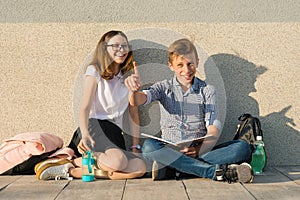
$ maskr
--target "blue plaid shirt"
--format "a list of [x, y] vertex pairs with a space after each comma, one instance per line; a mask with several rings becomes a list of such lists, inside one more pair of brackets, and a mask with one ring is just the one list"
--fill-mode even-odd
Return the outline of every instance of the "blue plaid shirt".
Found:
[[146, 105], [154, 101], [159, 101], [161, 117], [160, 123], [162, 132], [162, 138], [174, 142], [176, 142], [187, 139], [192, 139], [206, 135], [207, 131], [206, 127], [209, 125], [216, 125], [220, 130], [220, 121], [218, 120], [217, 99], [214, 87], [195, 77], [191, 88], [185, 93], [183, 93], [181, 86], [174, 75], [174, 78], [170, 80], [166, 80], [156, 83], [147, 89], [142, 91], [147, 95], [147, 99], [144, 105]]

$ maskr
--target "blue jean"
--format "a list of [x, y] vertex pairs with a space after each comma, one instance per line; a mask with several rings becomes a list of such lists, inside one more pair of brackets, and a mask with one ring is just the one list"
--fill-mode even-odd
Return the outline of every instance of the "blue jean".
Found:
[[181, 153], [177, 150], [172, 148], [164, 143], [153, 139], [147, 139], [144, 143], [142, 148], [143, 156], [147, 159], [152, 161], [156, 161], [164, 165], [175, 169], [181, 172], [194, 175], [205, 178], [215, 179], [215, 172], [219, 167], [221, 165], [233, 164], [234, 163], [238, 164], [249, 160], [251, 155], [251, 150], [250, 145], [246, 142], [242, 140], [233, 140], [219, 145], [214, 148], [209, 152], [195, 159], [185, 155]]

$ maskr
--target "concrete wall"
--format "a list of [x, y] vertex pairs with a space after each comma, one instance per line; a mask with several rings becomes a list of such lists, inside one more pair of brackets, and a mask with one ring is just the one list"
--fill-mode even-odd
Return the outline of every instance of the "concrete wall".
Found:
[[[218, 89], [222, 120], [224, 124], [221, 142], [232, 138], [238, 122], [237, 117], [244, 112], [249, 112], [261, 119], [270, 165], [300, 165], [300, 103], [299, 83], [300, 73], [300, 41], [299, 4], [292, 1], [276, 1], [264, 3], [257, 1], [246, 3], [239, 1], [231, 1], [227, 4], [222, 1], [215, 1], [209, 5], [203, 1], [192, 1], [188, 4], [183, 1], [152, 1], [118, 1], [102, 4], [92, 0], [87, 5], [86, 1], [29, 1], [1, 1], [0, 30], [0, 139], [5, 139], [19, 133], [31, 131], [45, 131], [61, 136], [67, 145], [77, 125], [77, 113], [81, 93], [82, 69], [102, 34], [112, 29], [123, 30], [129, 37], [136, 53], [136, 59], [142, 72], [142, 78], [144, 85], [172, 76], [166, 67], [166, 49], [171, 42], [182, 37], [192, 38], [197, 46], [201, 56], [199, 71], [200, 77], [215, 85]], [[142, 130], [158, 132], [157, 103], [141, 109]], [[129, 12], [126, 7], [132, 7]]]

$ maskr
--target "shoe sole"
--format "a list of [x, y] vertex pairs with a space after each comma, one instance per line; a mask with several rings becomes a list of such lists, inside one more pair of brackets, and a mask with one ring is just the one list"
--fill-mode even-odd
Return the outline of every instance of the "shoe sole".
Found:
[[39, 163], [35, 166], [34, 170], [36, 174], [37, 179], [40, 180], [41, 180], [40, 177], [41, 173], [46, 169], [50, 167], [58, 166], [59, 165], [63, 165], [69, 163], [70, 163], [70, 161], [66, 159], [62, 158], [53, 158], [55, 159], [50, 159], [43, 161]]
[[159, 169], [158, 170], [159, 167], [156, 161], [154, 161], [152, 165], [152, 180], [155, 181], [159, 179], [157, 179], [158, 175]]
[[238, 176], [238, 181], [244, 183], [251, 183], [253, 180], [253, 175], [251, 166], [247, 163], [243, 163], [241, 164], [234, 167], [236, 167], [236, 171]]
[[46, 163], [51, 163], [60, 162], [58, 161], [63, 160], [63, 158], [51, 158], [44, 160], [36, 164], [34, 168], [34, 172], [37, 173], [37, 172], [42, 165]]
[[94, 169], [94, 172], [95, 178], [102, 179], [108, 179], [109, 178], [108, 173], [107, 171], [104, 171], [100, 169]]
[[155, 181], [161, 180], [174, 179], [177, 177], [176, 174], [175, 170], [173, 170], [162, 164], [158, 163], [155, 160], [152, 165], [152, 180]]

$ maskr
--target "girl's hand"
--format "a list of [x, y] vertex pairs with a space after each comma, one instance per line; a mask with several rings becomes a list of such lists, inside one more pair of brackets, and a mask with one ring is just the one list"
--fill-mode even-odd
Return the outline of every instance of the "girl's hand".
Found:
[[95, 142], [91, 136], [89, 135], [87, 136], [83, 136], [83, 137], [80, 141], [77, 147], [79, 152], [80, 153], [82, 154], [87, 151], [91, 151], [93, 149]]

